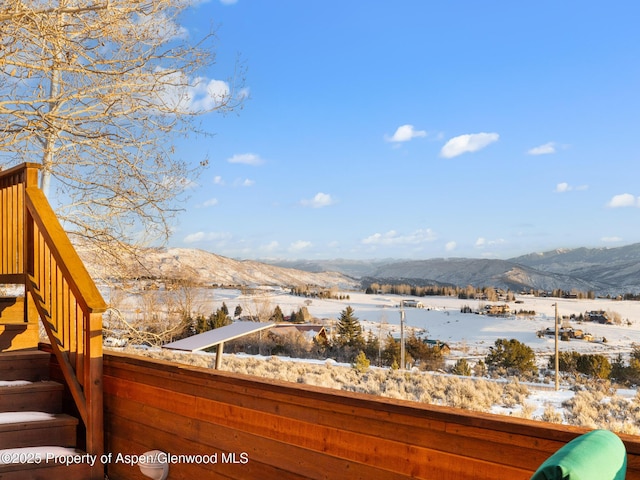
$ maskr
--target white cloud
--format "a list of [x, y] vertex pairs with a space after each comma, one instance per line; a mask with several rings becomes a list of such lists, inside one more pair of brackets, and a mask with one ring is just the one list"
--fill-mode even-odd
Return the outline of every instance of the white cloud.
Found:
[[571, 191], [576, 191], [587, 190], [589, 186], [585, 185], [578, 186], [576, 187], [572, 186], [565, 182], [562, 182], [556, 185], [556, 187], [555, 192], [559, 193], [563, 193]]
[[289, 248], [290, 251], [300, 251], [308, 248], [312, 246], [312, 243], [308, 241], [304, 241], [300, 240], [291, 244]]
[[304, 199], [300, 201], [301, 205], [314, 208], [320, 208], [325, 207], [331, 205], [335, 202], [331, 195], [319, 192], [311, 199]]
[[476, 248], [483, 248], [487, 246], [491, 246], [505, 244], [505, 239], [487, 240], [486, 238], [482, 237], [478, 237], [478, 238], [475, 243]]
[[541, 155], [552, 154], [556, 153], [556, 142], [548, 142], [548, 143], [532, 148], [526, 152], [530, 155]]
[[278, 242], [274, 240], [269, 243], [269, 244], [261, 246], [260, 250], [267, 252], [271, 252], [275, 251], [280, 247], [279, 242]]
[[214, 206], [218, 204], [218, 200], [216, 198], [212, 198], [207, 200], [201, 204], [205, 207], [209, 207]]
[[215, 176], [213, 180], [213, 183], [217, 185], [224, 185], [225, 183], [221, 176]]
[[457, 243], [454, 241], [450, 241], [445, 244], [445, 250], [449, 252], [455, 250], [457, 246]]
[[167, 15], [159, 9], [156, 13], [147, 15], [141, 15], [136, 18], [136, 33], [142, 38], [143, 35], [149, 38], [153, 38], [160, 43], [165, 43], [174, 40], [188, 38], [188, 30], [174, 21], [174, 19]]
[[623, 239], [620, 237], [614, 236], [612, 237], [605, 237], [601, 238], [601, 241], [608, 243], [612, 243], [621, 242]]
[[236, 154], [231, 157], [227, 159], [227, 162], [231, 163], [251, 165], [254, 166], [263, 165], [264, 161], [260, 156], [252, 153], [247, 153], [243, 154]]
[[163, 185], [164, 185], [170, 188], [179, 188], [185, 190], [189, 190], [198, 187], [198, 184], [194, 181], [190, 179], [185, 177], [170, 176], [166, 176], [162, 178]]
[[466, 134], [451, 138], [441, 149], [441, 156], [445, 158], [452, 158], [464, 153], [477, 151], [499, 140], [499, 134], [495, 133], [477, 133], [475, 134]]
[[199, 242], [204, 240], [206, 234], [203, 232], [197, 232], [188, 235], [182, 240], [186, 243], [194, 243]]
[[611, 208], [630, 207], [640, 207], [640, 198], [636, 198], [635, 196], [631, 194], [626, 193], [624, 194], [615, 195], [608, 203], [607, 206]]
[[237, 0], [220, 0], [220, 3], [224, 5], [232, 5], [237, 3]]
[[437, 237], [431, 229], [420, 229], [410, 234], [402, 235], [398, 234], [395, 230], [392, 230], [383, 234], [379, 233], [376, 233], [362, 240], [362, 244], [375, 245], [414, 245], [434, 241]]
[[[168, 72], [163, 76], [162, 81], [163, 86], [158, 89], [156, 98], [152, 102], [158, 109], [164, 112], [180, 111], [190, 113], [201, 113], [211, 111], [224, 105], [230, 100], [231, 92], [228, 84], [224, 81], [202, 77], [189, 78], [181, 72]], [[155, 74], [161, 74], [162, 70], [158, 69]]]
[[237, 179], [233, 182], [233, 186], [238, 187], [250, 187], [254, 185], [255, 185], [255, 181], [247, 178], [245, 179]]
[[423, 130], [415, 130], [413, 125], [406, 124], [398, 127], [393, 136], [384, 138], [390, 142], [406, 142], [411, 140], [414, 138], [423, 137], [427, 137], [427, 132]]
[[224, 232], [204, 232], [200, 231], [188, 235], [182, 240], [186, 243], [192, 243], [207, 242], [214, 241], [227, 240], [231, 238], [231, 234]]
[[190, 111], [201, 112], [210, 111], [224, 104], [229, 99], [230, 93], [229, 85], [225, 82], [220, 80], [210, 79], [198, 77], [188, 93], [189, 102], [191, 106]]

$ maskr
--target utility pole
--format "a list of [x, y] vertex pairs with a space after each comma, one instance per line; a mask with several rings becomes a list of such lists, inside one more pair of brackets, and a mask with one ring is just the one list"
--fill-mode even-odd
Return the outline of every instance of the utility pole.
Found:
[[559, 352], [558, 337], [559, 333], [558, 314], [558, 304], [556, 300], [555, 307], [555, 390], [558, 391], [559, 389]]
[[400, 344], [401, 342], [400, 349], [400, 369], [404, 370], [406, 366], [405, 353], [405, 314], [403, 306], [405, 300], [400, 300]]

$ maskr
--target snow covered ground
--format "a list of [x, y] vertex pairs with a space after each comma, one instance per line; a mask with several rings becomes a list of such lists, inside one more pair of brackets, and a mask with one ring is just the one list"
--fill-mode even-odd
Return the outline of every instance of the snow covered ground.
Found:
[[[568, 322], [572, 327], [592, 334], [595, 341], [576, 340], [558, 342], [561, 351], [577, 351], [581, 353], [603, 353], [613, 359], [619, 353], [628, 354], [635, 343], [640, 344], [640, 302], [601, 299], [589, 300], [542, 298], [525, 295], [515, 297], [519, 303], [509, 302], [511, 310], [535, 311], [535, 315], [499, 317], [460, 312], [463, 305], [481, 311], [492, 302], [460, 299], [449, 297], [418, 297], [376, 294], [372, 295], [351, 291], [339, 292], [343, 300], [308, 298], [290, 295], [285, 289], [265, 287], [245, 293], [235, 289], [201, 289], [193, 298], [195, 312], [208, 315], [225, 303], [231, 315], [239, 304], [245, 315], [261, 310], [271, 312], [278, 305], [285, 316], [306, 306], [312, 316], [329, 328], [335, 325], [340, 314], [347, 306], [351, 306], [366, 329], [383, 338], [389, 333], [398, 334], [400, 325], [400, 300], [416, 299], [424, 304], [424, 308], [404, 308], [407, 328], [430, 338], [446, 342], [451, 347], [450, 364], [463, 357], [472, 360], [484, 358], [498, 338], [514, 338], [530, 346], [536, 352], [540, 367], [546, 367], [549, 355], [554, 353], [554, 337], [539, 338], [536, 332], [553, 326], [557, 301], [559, 317], [584, 314], [589, 311], [606, 311], [620, 318], [620, 325], [604, 325], [592, 322]], [[568, 412], [563, 403], [577, 396], [573, 386], [561, 380], [560, 390], [556, 392], [547, 378], [546, 383], [527, 384], [530, 393], [524, 402], [513, 404], [496, 404], [491, 408], [491, 412], [508, 415], [525, 415], [529, 418], [543, 418], [551, 407], [566, 421]], [[614, 424], [610, 421], [589, 424], [634, 433], [639, 432], [640, 420], [629, 419], [630, 425]], [[637, 400], [635, 388], [615, 391], [616, 396], [629, 404]], [[141, 307], [135, 295], [130, 295], [122, 302], [130, 313]], [[611, 401], [613, 392], [598, 396], [598, 403]], [[286, 364], [299, 363], [294, 359], [281, 359], [280, 368], [286, 370]], [[303, 360], [311, 365], [329, 365], [331, 361]], [[266, 357], [263, 362], [275, 361], [272, 357]], [[243, 355], [233, 355], [239, 362]], [[505, 378], [497, 382], [510, 382]]]
[[[207, 316], [225, 303], [231, 315], [239, 304], [244, 315], [269, 315], [278, 305], [285, 316], [306, 306], [312, 316], [329, 328], [335, 325], [342, 309], [351, 306], [364, 327], [383, 339], [390, 333], [397, 336], [400, 328], [400, 301], [412, 299], [424, 303], [424, 308], [404, 308], [407, 329], [428, 338], [445, 342], [450, 346], [452, 357], [482, 358], [499, 338], [516, 339], [530, 346], [542, 360], [554, 352], [554, 337], [537, 337], [537, 331], [553, 328], [556, 302], [560, 317], [578, 316], [589, 311], [603, 311], [615, 314], [621, 320], [619, 325], [607, 325], [591, 322], [564, 321], [575, 329], [580, 329], [594, 337], [592, 342], [574, 339], [559, 342], [559, 350], [606, 354], [612, 358], [619, 353], [628, 354], [635, 343], [640, 344], [640, 302], [603, 299], [562, 299], [524, 295], [516, 296], [517, 302], [508, 303], [512, 312], [522, 310], [535, 312], [534, 316], [514, 315], [502, 317], [460, 312], [464, 305], [475, 311], [482, 311], [485, 305], [505, 303], [442, 297], [418, 297], [376, 294], [370, 295], [355, 291], [337, 292], [345, 298], [341, 300], [310, 298], [291, 295], [287, 290], [277, 287], [260, 287], [244, 292], [237, 289], [199, 289], [191, 294], [193, 313]], [[177, 293], [161, 291], [129, 293], [119, 299], [119, 309], [128, 316], [140, 315], [149, 303], [157, 308], [168, 303], [164, 296]], [[151, 302], [144, 298], [149, 295], [158, 295], [157, 299]], [[109, 300], [109, 292], [104, 295]]]
[[475, 311], [482, 310], [485, 305], [505, 303], [461, 299], [450, 297], [417, 297], [393, 295], [369, 295], [358, 292], [342, 292], [348, 299], [341, 300], [327, 299], [310, 299], [290, 295], [279, 289], [265, 289], [262, 295], [243, 295], [237, 290], [216, 289], [207, 291], [203, 304], [204, 311], [213, 311], [225, 302], [231, 313], [238, 304], [246, 312], [252, 309], [252, 303], [259, 297], [261, 302], [269, 302], [271, 309], [278, 304], [285, 315], [304, 306], [308, 308], [309, 312], [328, 326], [332, 326], [346, 306], [351, 306], [366, 329], [371, 330], [382, 338], [389, 333], [398, 333], [400, 324], [400, 300], [416, 299], [424, 304], [424, 308], [404, 308], [407, 327], [429, 338], [440, 340], [449, 344], [453, 356], [484, 356], [498, 338], [514, 338], [530, 346], [540, 356], [554, 354], [554, 337], [539, 338], [535, 332], [553, 327], [557, 301], [559, 317], [584, 314], [588, 311], [605, 311], [617, 313], [621, 319], [621, 325], [605, 325], [592, 322], [568, 322], [575, 329], [580, 329], [593, 335], [594, 341], [575, 340], [558, 342], [561, 351], [573, 350], [582, 353], [601, 353], [613, 356], [630, 352], [634, 343], [640, 344], [640, 302], [599, 299], [590, 300], [562, 299], [524, 295], [515, 297], [520, 303], [509, 302], [512, 311], [524, 310], [536, 312], [535, 316], [515, 316], [499, 317], [459, 312], [465, 304]]

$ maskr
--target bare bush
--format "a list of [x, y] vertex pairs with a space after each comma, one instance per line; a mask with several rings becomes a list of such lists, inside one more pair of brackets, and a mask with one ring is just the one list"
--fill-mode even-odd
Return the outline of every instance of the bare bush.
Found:
[[[637, 434], [640, 430], [640, 393], [633, 400], [619, 396], [608, 382], [593, 382], [589, 385], [578, 386], [573, 398], [563, 403], [562, 409], [547, 403], [541, 416], [534, 417], [536, 407], [528, 400], [530, 388], [514, 379], [504, 383], [483, 379], [435, 374], [416, 370], [411, 372], [390, 369], [372, 368], [360, 373], [349, 366], [336, 365], [334, 361], [315, 364], [284, 360], [277, 357], [261, 357], [226, 355], [222, 365], [224, 370], [259, 377], [263, 379], [275, 379], [295, 383], [312, 385], [436, 405], [449, 406], [490, 413], [498, 404], [512, 409], [512, 414], [522, 418], [536, 419], [547, 422], [584, 426], [590, 428], [604, 428], [624, 433]], [[142, 355], [210, 368], [215, 366], [215, 357], [211, 355], [193, 355], [162, 351], [156, 349], [142, 350], [128, 349]]]
[[551, 404], [547, 404], [542, 415], [540, 419], [543, 421], [551, 423], [563, 423], [563, 417], [561, 413]]

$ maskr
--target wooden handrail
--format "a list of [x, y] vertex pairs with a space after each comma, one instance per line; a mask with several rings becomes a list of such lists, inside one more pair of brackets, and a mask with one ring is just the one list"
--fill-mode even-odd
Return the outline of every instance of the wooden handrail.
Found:
[[[0, 173], [0, 226], [2, 233], [0, 241], [0, 281], [25, 284], [26, 308], [35, 308], [49, 339], [51, 347], [86, 431], [85, 448], [88, 453], [99, 455], [103, 452], [102, 329], [102, 314], [106, 309], [106, 304], [66, 234], [43, 193], [37, 186], [39, 165], [23, 164]], [[102, 472], [98, 469], [91, 473], [93, 478], [102, 478]]]
[[89, 313], [103, 313], [106, 309], [106, 305], [93, 280], [86, 269], [85, 265], [79, 257], [41, 190], [35, 187], [27, 187], [25, 197], [27, 210], [41, 232], [45, 241], [51, 250], [51, 254], [68, 281], [71, 289], [84, 310]]

